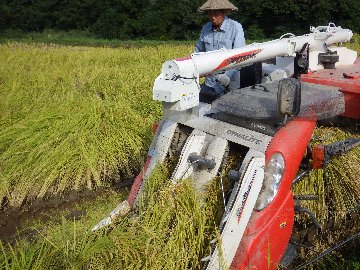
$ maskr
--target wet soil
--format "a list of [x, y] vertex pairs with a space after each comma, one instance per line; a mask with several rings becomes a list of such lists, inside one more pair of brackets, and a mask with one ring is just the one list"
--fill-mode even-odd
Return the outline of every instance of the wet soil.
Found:
[[46, 222], [54, 219], [54, 215], [61, 213], [68, 213], [63, 218], [70, 220], [78, 220], [87, 214], [85, 210], [77, 209], [77, 205], [89, 202], [99, 196], [105, 196], [111, 192], [119, 192], [132, 185], [133, 179], [123, 181], [110, 187], [100, 187], [95, 190], [71, 191], [65, 195], [61, 196], [57, 195], [44, 200], [39, 199], [28, 205], [19, 208], [11, 207], [4, 207], [0, 211], [0, 240], [4, 243], [14, 243], [19, 238], [25, 238], [30, 241], [34, 238], [39, 231], [38, 229], [25, 229], [29, 224], [35, 220], [41, 222]]

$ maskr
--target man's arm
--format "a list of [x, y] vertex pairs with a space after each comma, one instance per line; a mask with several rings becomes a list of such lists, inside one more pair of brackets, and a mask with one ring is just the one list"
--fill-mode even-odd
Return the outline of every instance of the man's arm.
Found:
[[245, 43], [244, 32], [241, 24], [239, 23], [238, 22], [236, 29], [236, 34], [233, 43], [233, 48], [240, 48], [246, 45]]
[[205, 44], [203, 36], [203, 31], [201, 31], [200, 37], [195, 47], [195, 52], [205, 52]]
[[[237, 48], [241, 48], [241, 47], [245, 46], [245, 42], [244, 33], [242, 26], [240, 23], [236, 23], [235, 25], [236, 29], [235, 34], [233, 41], [232, 49]], [[232, 77], [232, 76], [236, 71], [237, 70], [229, 70], [224, 73], [230, 78]]]

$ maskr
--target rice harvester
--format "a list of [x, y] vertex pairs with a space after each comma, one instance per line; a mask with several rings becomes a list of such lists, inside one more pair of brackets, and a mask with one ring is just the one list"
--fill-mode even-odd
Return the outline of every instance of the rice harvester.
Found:
[[[356, 52], [341, 46], [332, 46], [352, 39], [352, 31], [331, 24], [327, 26], [311, 27], [311, 33], [301, 36], [287, 34], [278, 39], [263, 43], [255, 43], [237, 49], [195, 53], [188, 57], [171, 60], [164, 63], [160, 75], [156, 78], [153, 89], [153, 99], [163, 103], [163, 117], [157, 127], [143, 170], [134, 181], [127, 200], [121, 203], [108, 216], [95, 226], [94, 230], [109, 224], [117, 217], [128, 213], [138, 202], [145, 183], [156, 166], [172, 156], [178, 159], [170, 180], [175, 184], [185, 178], [192, 178], [195, 188], [200, 194], [211, 180], [222, 174], [223, 166], [230, 152], [239, 153], [240, 157], [236, 166], [229, 171], [228, 176], [232, 184], [230, 193], [224, 196], [224, 213], [219, 225], [221, 243], [213, 242], [212, 253], [201, 259], [204, 269], [212, 270], [219, 269], [221, 259], [229, 269], [274, 269], [289, 256], [289, 242], [294, 223], [294, 211], [302, 209], [291, 191], [292, 185], [297, 182], [311, 169], [324, 167], [333, 156], [343, 153], [359, 144], [359, 140], [351, 139], [327, 145], [317, 145], [311, 150], [309, 144], [317, 121], [342, 121], [350, 119], [357, 122], [360, 117], [360, 62]], [[230, 91], [219, 97], [202, 94], [200, 90], [200, 78], [210, 74], [219, 75], [228, 69], [241, 69], [241, 84], [238, 89]], [[315, 217], [306, 210], [315, 223]], [[300, 169], [306, 164], [307, 170]]]

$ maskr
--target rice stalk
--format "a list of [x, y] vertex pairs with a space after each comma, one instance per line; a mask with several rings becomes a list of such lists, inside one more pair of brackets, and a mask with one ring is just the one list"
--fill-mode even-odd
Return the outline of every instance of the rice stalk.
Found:
[[[131, 226], [125, 231], [118, 232], [118, 227], [115, 228], [114, 236], [114, 240], [120, 253], [116, 260], [118, 265], [123, 269], [201, 269], [200, 259], [210, 254], [209, 241], [216, 237], [215, 233], [218, 220], [214, 219], [219, 215], [213, 214], [219, 209], [219, 193], [215, 183], [209, 189], [206, 204], [198, 202], [196, 194], [191, 180], [184, 180], [180, 183], [174, 186], [169, 181], [166, 167], [160, 167], [147, 182], [139, 211], [139, 216], [131, 221]], [[138, 239], [144, 239], [144, 242], [138, 242]]]
[[25, 202], [73, 189], [94, 188], [107, 185], [116, 178], [133, 176], [143, 162], [143, 158], [151, 139], [151, 124], [161, 116], [161, 105], [152, 101], [152, 86], [164, 60], [172, 58], [180, 54], [184, 55], [191, 49], [187, 46], [172, 46], [150, 47], [126, 49], [73, 47], [42, 45], [32, 45], [17, 43], [0, 44], [0, 199], [7, 198], [10, 205], [19, 206]]
[[[298, 223], [299, 235], [295, 235], [298, 241], [306, 245], [311, 245], [310, 249], [301, 248], [300, 257], [302, 261], [306, 261], [357, 232], [359, 231], [360, 227], [357, 223], [356, 215], [353, 216], [360, 204], [360, 183], [359, 179], [360, 171], [360, 147], [357, 147], [342, 155], [333, 158], [326, 168], [312, 171], [308, 177], [296, 185], [293, 189], [295, 194], [315, 194], [319, 196], [319, 199], [315, 201], [301, 201], [301, 205], [310, 209], [315, 215], [322, 226], [321, 230], [315, 229], [307, 215], [297, 214], [295, 219]], [[360, 138], [358, 130], [322, 127], [315, 128], [314, 138], [322, 139], [322, 141], [314, 141], [313, 144], [317, 143], [326, 144], [351, 138]], [[328, 269], [330, 264], [336, 269], [335, 265], [343, 259], [339, 252], [335, 252], [310, 267], [310, 269]]]
[[[303, 201], [302, 204], [312, 210], [320, 223], [324, 223], [331, 216], [337, 220], [343, 218], [349, 210], [359, 206], [360, 202], [360, 182], [358, 178], [360, 174], [360, 167], [357, 165], [360, 164], [360, 147], [357, 147], [342, 155], [336, 157], [327, 165], [325, 169], [313, 170], [310, 175], [295, 186], [293, 190], [295, 194], [315, 194], [319, 196], [319, 200], [313, 201]], [[314, 138], [325, 138], [325, 140], [320, 142], [322, 144], [327, 144], [338, 141], [344, 140], [348, 138], [360, 138], [360, 134], [356, 131], [352, 130], [345, 130], [338, 128], [317, 127], [314, 133]], [[315, 141], [313, 143], [320, 143]]]

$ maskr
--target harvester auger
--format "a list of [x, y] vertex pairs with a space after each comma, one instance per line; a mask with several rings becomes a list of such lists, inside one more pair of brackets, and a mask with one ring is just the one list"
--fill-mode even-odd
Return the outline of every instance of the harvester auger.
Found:
[[[236, 170], [229, 173], [233, 183], [231, 194], [226, 199], [226, 210], [219, 226], [222, 244], [215, 244], [212, 253], [201, 260], [205, 269], [220, 269], [220, 260], [231, 269], [276, 269], [287, 250], [294, 223], [294, 197], [290, 189], [294, 180], [299, 181], [305, 173], [298, 174], [300, 166], [307, 158], [314, 164], [310, 169], [323, 167], [333, 155], [340, 154], [358, 145], [359, 140], [349, 140], [327, 146], [317, 147], [311, 157], [309, 151], [309, 143], [317, 122], [326, 119], [342, 118], [360, 119], [360, 62], [356, 52], [343, 47], [333, 47], [332, 45], [348, 41], [352, 38], [352, 31], [331, 24], [327, 26], [311, 27], [311, 33], [301, 36], [287, 34], [276, 40], [248, 45], [238, 49], [196, 53], [188, 57], [167, 61], [163, 64], [161, 73], [155, 80], [152, 99], [163, 102], [164, 116], [157, 128], [144, 168], [135, 180], [127, 200], [123, 202], [96, 226], [94, 230], [109, 224], [117, 217], [127, 213], [136, 206], [148, 177], [157, 165], [165, 161], [169, 154], [173, 152], [174, 138], [182, 140], [179, 158], [171, 177], [174, 184], [185, 178], [192, 178], [196, 189], [201, 192], [204, 186], [217, 176], [224, 158], [232, 148], [241, 146], [245, 154]], [[199, 78], [209, 74], [220, 74], [226, 70], [241, 68], [241, 86], [216, 99], [210, 96], [204, 96], [200, 93]], [[185, 128], [188, 132], [182, 133]]]

